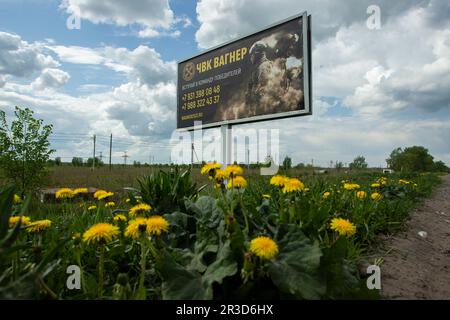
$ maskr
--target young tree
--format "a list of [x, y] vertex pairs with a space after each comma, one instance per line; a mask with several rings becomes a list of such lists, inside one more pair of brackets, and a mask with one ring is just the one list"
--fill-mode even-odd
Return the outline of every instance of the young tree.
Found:
[[386, 161], [389, 166], [393, 169], [397, 171], [418, 172], [428, 171], [432, 171], [434, 166], [433, 156], [430, 155], [428, 149], [421, 146], [411, 146], [413, 147], [408, 147], [403, 150], [400, 148], [394, 149], [391, 153], [390, 157]]
[[362, 156], [357, 156], [353, 161], [353, 162], [349, 164], [349, 168], [352, 169], [360, 169], [367, 168], [368, 165], [365, 160], [365, 157], [361, 155]]
[[72, 165], [76, 167], [80, 167], [83, 166], [83, 159], [80, 157], [73, 157], [72, 160]]
[[286, 156], [283, 161], [283, 162], [282, 166], [284, 170], [287, 170], [291, 168], [292, 166], [292, 159], [290, 157]]
[[46, 173], [45, 166], [51, 154], [55, 151], [50, 148], [50, 143], [48, 139], [52, 131], [52, 125], [43, 125], [43, 120], [39, 119], [35, 119], [33, 111], [27, 108], [24, 109], [16, 106], [14, 114], [16, 119], [12, 121], [9, 128], [5, 112], [0, 109], [0, 166], [3, 170], [6, 177], [13, 182], [20, 188], [22, 193], [29, 190], [34, 190], [39, 185]]

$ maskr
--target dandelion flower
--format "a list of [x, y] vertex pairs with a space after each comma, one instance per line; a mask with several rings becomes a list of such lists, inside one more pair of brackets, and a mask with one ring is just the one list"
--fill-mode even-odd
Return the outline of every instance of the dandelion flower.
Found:
[[359, 189], [360, 187], [361, 186], [355, 183], [344, 183], [344, 189], [349, 190]]
[[136, 216], [143, 215], [148, 212], [152, 209], [151, 206], [145, 203], [141, 203], [136, 205], [131, 208], [130, 208], [129, 212], [130, 216]]
[[356, 194], [357, 198], [361, 199], [365, 199], [367, 195], [365, 191], [360, 191], [356, 192]]
[[376, 193], [372, 193], [371, 195], [371, 199], [376, 201], [381, 200], [382, 196], [380, 193], [374, 192]]
[[25, 225], [25, 226], [30, 224], [30, 218], [26, 216], [11, 216], [9, 219], [9, 227], [11, 228], [15, 226], [17, 224], [19, 220], [21, 221], [21, 225]]
[[114, 216], [113, 220], [117, 222], [120, 222], [127, 221], [127, 220], [126, 216], [121, 214], [118, 214]]
[[51, 227], [52, 223], [52, 221], [47, 219], [43, 220], [34, 221], [27, 226], [27, 231], [31, 233], [38, 233], [47, 229]]
[[214, 177], [217, 182], [221, 182], [229, 178], [229, 175], [227, 171], [226, 170], [218, 169], [217, 171], [216, 169], [215, 175]]
[[151, 234], [152, 235], [160, 235], [163, 231], [166, 232], [168, 231], [169, 225], [168, 221], [164, 218], [158, 215], [154, 215], [147, 219], [147, 233]]
[[254, 239], [250, 242], [250, 251], [254, 254], [262, 259], [270, 260], [278, 254], [278, 246], [275, 241], [268, 237], [262, 236], [261, 236]]
[[85, 194], [89, 192], [88, 189], [89, 188], [77, 188], [73, 190], [74, 195], [83, 194]]
[[97, 206], [93, 205], [88, 207], [88, 211], [92, 211], [97, 209]]
[[245, 188], [247, 185], [247, 181], [241, 176], [237, 176], [229, 180], [227, 187], [228, 189], [235, 188]]
[[215, 162], [211, 162], [204, 165], [201, 169], [201, 174], [206, 174], [210, 175], [213, 174], [214, 171], [219, 169], [221, 168], [221, 164]]
[[98, 190], [94, 193], [93, 197], [96, 199], [98, 199], [99, 196], [107, 193], [107, 191], [103, 190]]
[[283, 188], [282, 191], [284, 193], [289, 193], [293, 192], [300, 191], [304, 190], [305, 188], [304, 184], [298, 179], [294, 178], [289, 178], [285, 183]]
[[262, 197], [264, 199], [269, 199], [272, 197], [268, 194], [263, 194]]
[[108, 197], [110, 197], [114, 195], [114, 193], [112, 192], [107, 192], [103, 193], [99, 195], [98, 195], [97, 199], [100, 200], [102, 200]]
[[89, 245], [94, 244], [104, 244], [110, 242], [119, 235], [119, 229], [118, 227], [108, 223], [99, 223], [94, 225], [84, 232], [83, 237], [83, 241]]
[[74, 193], [72, 189], [68, 188], [62, 188], [57, 191], [56, 190], [55, 196], [57, 199], [72, 198], [73, 198], [75, 194]]
[[237, 165], [230, 165], [225, 168], [225, 172], [231, 177], [235, 177], [243, 174], [243, 168]]
[[323, 199], [328, 199], [331, 194], [330, 192], [324, 192], [322, 196]]
[[143, 233], [147, 233], [147, 219], [142, 217], [138, 217], [138, 218], [129, 221], [127, 226], [125, 230], [125, 236], [130, 237], [134, 239], [136, 239]]
[[284, 187], [285, 183], [290, 179], [288, 177], [280, 175], [276, 175], [272, 177], [270, 181], [270, 184], [278, 187]]
[[21, 203], [22, 200], [20, 196], [16, 194], [14, 194], [13, 202], [14, 204], [18, 204]]
[[114, 207], [115, 206], [115, 202], [107, 202], [105, 205], [105, 207], [108, 207], [106, 208], [110, 207]]
[[381, 186], [380, 183], [374, 183], [370, 185], [372, 186], [370, 187], [375, 188], [379, 188]]
[[348, 220], [347, 219], [339, 218], [333, 218], [330, 224], [330, 228], [335, 231], [338, 232], [339, 235], [344, 236], [350, 237], [356, 233], [356, 226]]

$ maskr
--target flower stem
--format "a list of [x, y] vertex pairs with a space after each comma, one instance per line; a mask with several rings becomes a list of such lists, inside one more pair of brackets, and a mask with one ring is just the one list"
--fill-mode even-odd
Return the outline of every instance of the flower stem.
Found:
[[104, 256], [105, 246], [103, 245], [100, 246], [99, 265], [99, 273], [98, 292], [98, 297], [101, 299], [103, 296], [104, 275]]
[[146, 296], [144, 284], [145, 279], [146, 265], [146, 260], [147, 250], [146, 241], [148, 239], [143, 239], [140, 241], [141, 247], [141, 252], [140, 269], [140, 274], [138, 290], [138, 299], [140, 299], [145, 300]]

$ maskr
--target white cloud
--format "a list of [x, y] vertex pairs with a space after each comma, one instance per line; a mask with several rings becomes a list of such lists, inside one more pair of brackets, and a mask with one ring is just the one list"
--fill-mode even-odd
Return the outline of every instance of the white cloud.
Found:
[[25, 77], [31, 77], [35, 72], [39, 72], [47, 68], [51, 68], [58, 67], [60, 64], [49, 55], [42, 53], [42, 46], [38, 43], [29, 43], [22, 40], [20, 36], [5, 32], [0, 32], [0, 82], [5, 82], [6, 76]]
[[174, 14], [169, 5], [168, 0], [111, 0], [107, 1], [93, 0], [63, 0], [60, 7], [64, 9], [70, 14], [79, 14], [81, 18], [86, 19], [94, 23], [111, 23], [120, 26], [125, 26], [133, 24], [139, 24], [145, 27], [158, 27], [169, 28], [173, 22], [174, 18]]
[[143, 84], [153, 85], [162, 82], [175, 82], [176, 72], [176, 62], [171, 62], [163, 61], [159, 53], [147, 46], [141, 45], [133, 50], [125, 48], [103, 47], [93, 49], [84, 47], [72, 46], [49, 46], [47, 47], [57, 53], [60, 60], [64, 62], [83, 64], [96, 64], [103, 65], [117, 72], [123, 73], [127, 75], [131, 81], [137, 81]]
[[69, 80], [70, 76], [67, 72], [57, 69], [47, 68], [49, 69], [44, 69], [40, 76], [31, 84], [32, 88], [38, 90], [51, 89], [58, 88], [62, 86]]

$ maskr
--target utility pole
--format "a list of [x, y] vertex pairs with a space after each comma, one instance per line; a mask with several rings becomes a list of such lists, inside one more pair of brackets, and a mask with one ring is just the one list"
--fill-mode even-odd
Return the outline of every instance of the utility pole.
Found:
[[191, 168], [193, 168], [194, 158], [194, 143], [191, 143]]
[[92, 170], [96, 169], [95, 168], [95, 162], [96, 146], [96, 136], [94, 133], [93, 138], [93, 157]]
[[109, 169], [111, 172], [112, 166], [112, 132], [110, 136], [110, 141], [109, 156]]
[[250, 147], [248, 144], [247, 153], [247, 169], [250, 169]]
[[127, 162], [127, 158], [130, 156], [128, 156], [126, 151], [125, 151], [123, 156], [122, 156], [124, 159], [124, 164], [126, 167]]

